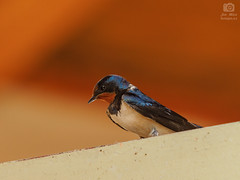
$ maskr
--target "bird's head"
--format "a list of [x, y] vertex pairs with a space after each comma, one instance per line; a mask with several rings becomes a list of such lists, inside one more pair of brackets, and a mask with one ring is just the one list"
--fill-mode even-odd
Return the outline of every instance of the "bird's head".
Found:
[[117, 94], [123, 92], [128, 89], [129, 85], [129, 84], [123, 77], [116, 75], [110, 75], [106, 76], [99, 81], [98, 82], [95, 86], [93, 91], [93, 95], [89, 101], [87, 102], [90, 103], [96, 100], [96, 99], [100, 99], [105, 101], [109, 103], [112, 103], [114, 99]]

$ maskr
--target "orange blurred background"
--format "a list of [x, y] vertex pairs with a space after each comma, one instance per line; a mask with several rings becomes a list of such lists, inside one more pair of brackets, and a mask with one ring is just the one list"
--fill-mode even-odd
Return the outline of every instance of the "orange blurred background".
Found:
[[[121, 75], [151, 97], [182, 115], [192, 122], [206, 126], [238, 121], [240, 102], [240, 55], [239, 51], [240, 37], [240, 27], [239, 20], [221, 20], [224, 1], [215, 0], [209, 1], [205, 0], [197, 2], [188, 0], [182, 1], [163, 1], [151, 0], [133, 1], [83, 0], [54, 1], [7, 0], [1, 1], [0, 12], [0, 128], [0, 162], [25, 158], [33, 157], [125, 141], [139, 138], [132, 133], [124, 131], [111, 122], [105, 114], [107, 104], [98, 102], [88, 105], [87, 101], [91, 96], [93, 87], [98, 80], [107, 74], [116, 74]], [[240, 19], [240, 1], [232, 0], [235, 6], [235, 12]]]

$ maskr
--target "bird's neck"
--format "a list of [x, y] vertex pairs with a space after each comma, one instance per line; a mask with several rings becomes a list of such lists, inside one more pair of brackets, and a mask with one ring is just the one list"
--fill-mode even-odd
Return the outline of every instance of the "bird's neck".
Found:
[[127, 91], [122, 91], [121, 93], [117, 93], [113, 101], [109, 106], [108, 109], [110, 114], [115, 114], [117, 115], [121, 108], [122, 100], [122, 95]]

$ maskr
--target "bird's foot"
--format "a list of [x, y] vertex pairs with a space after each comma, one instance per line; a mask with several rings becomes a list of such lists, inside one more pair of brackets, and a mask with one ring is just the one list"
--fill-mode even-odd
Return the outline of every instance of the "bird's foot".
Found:
[[150, 137], [158, 136], [159, 134], [155, 127], [154, 127], [150, 133], [149, 136]]

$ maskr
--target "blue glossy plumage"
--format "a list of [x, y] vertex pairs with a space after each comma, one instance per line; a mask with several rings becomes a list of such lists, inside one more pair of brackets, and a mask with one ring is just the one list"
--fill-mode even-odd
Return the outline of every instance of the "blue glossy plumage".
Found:
[[122, 97], [122, 100], [126, 102], [129, 105], [135, 110], [144, 116], [148, 117], [169, 128], [175, 131], [181, 131], [191, 129], [199, 128], [201, 126], [197, 126], [187, 121], [186, 119], [175, 112], [162, 105], [156, 101], [146, 95], [139, 90], [138, 88], [134, 87], [135, 88], [131, 88], [124, 93]]

